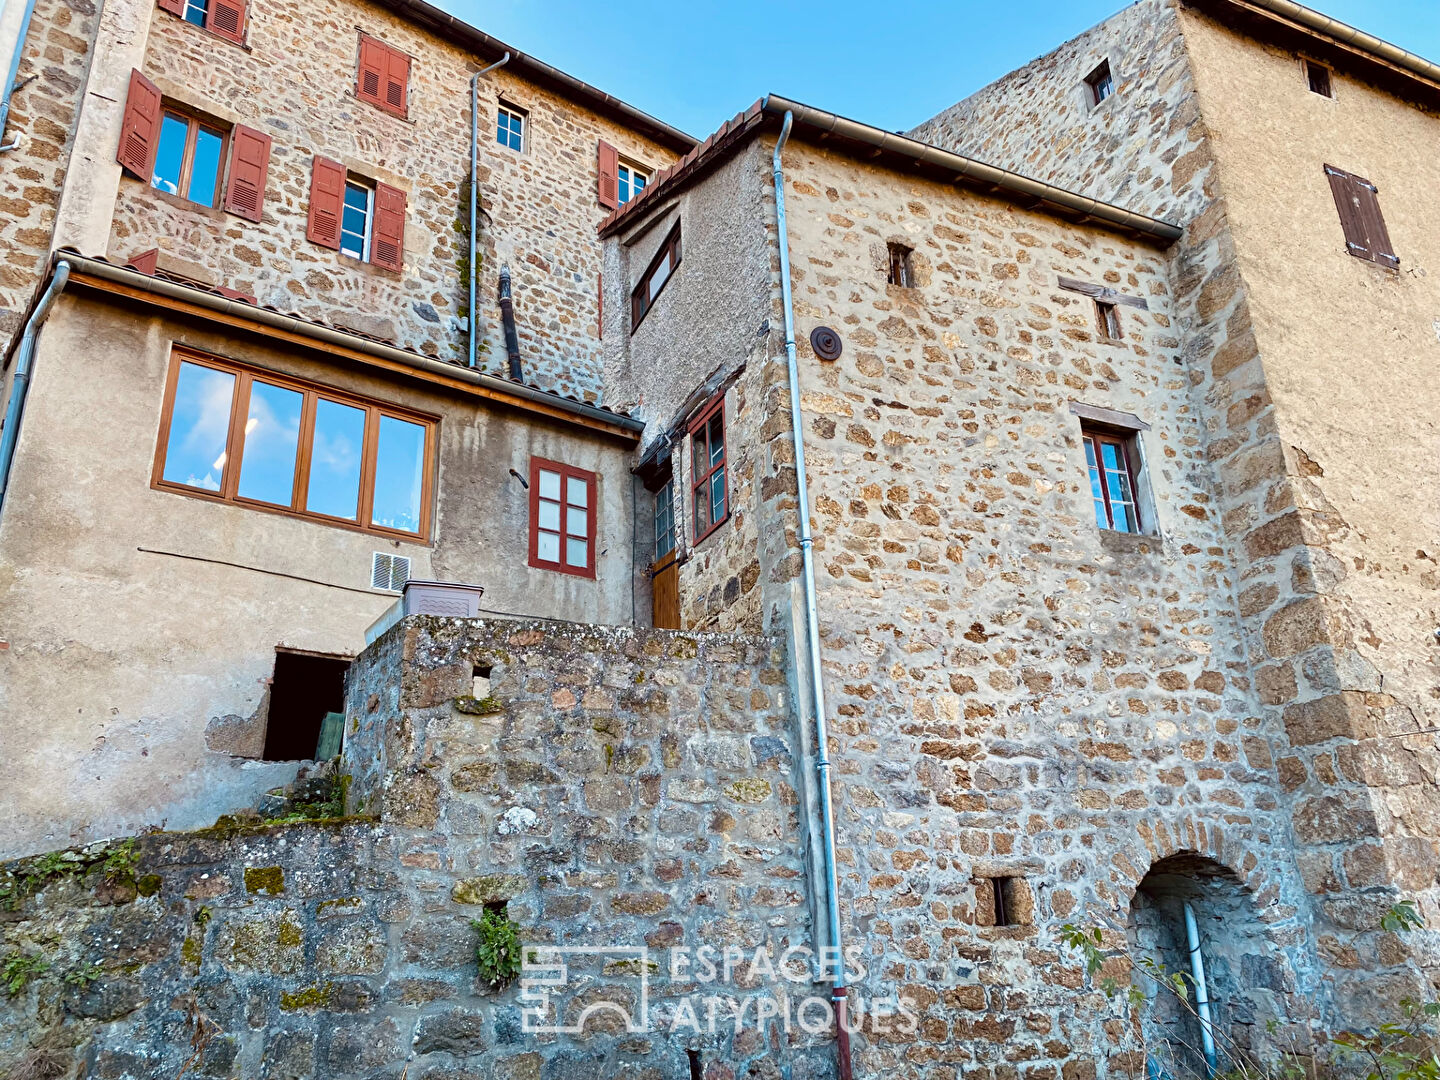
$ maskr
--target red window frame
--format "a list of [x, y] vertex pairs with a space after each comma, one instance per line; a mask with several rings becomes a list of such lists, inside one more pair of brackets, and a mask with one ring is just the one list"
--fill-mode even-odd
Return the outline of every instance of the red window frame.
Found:
[[[596, 578], [596, 543], [599, 493], [596, 473], [543, 458], [532, 457], [530, 464], [528, 565], [533, 568], [544, 569], [592, 580]], [[540, 534], [540, 473], [541, 469], [561, 475], [560, 557], [558, 561], [543, 560], [539, 555], [538, 547]], [[572, 567], [565, 560], [566, 541], [571, 535], [565, 529], [569, 508], [569, 482], [572, 478], [587, 483], [586, 515], [587, 566], [583, 568]]]
[[[631, 300], [631, 333], [634, 333], [678, 269], [682, 260], [681, 223], [677, 222], [653, 257], [646, 270], [632, 291]], [[658, 289], [651, 293], [650, 286], [655, 274], [668, 259], [668, 271]]]
[[[1109, 530], [1139, 534], [1143, 532], [1139, 511], [1139, 504], [1133, 455], [1130, 446], [1132, 439], [1125, 435], [1086, 426], [1082, 428], [1082, 445], [1086, 451], [1087, 481], [1091, 490], [1091, 502], [1098, 526]], [[1118, 529], [1115, 524], [1110, 481], [1102, 450], [1105, 445], [1115, 446], [1129, 489], [1129, 499], [1115, 500], [1128, 507], [1132, 527]], [[1095, 506], [1094, 485], [1098, 479], [1105, 518], [1104, 525], [1100, 521], [1099, 509]]]
[[[728, 494], [728, 449], [723, 391], [712, 403], [706, 406], [688, 428], [691, 457], [692, 518], [694, 533], [693, 543], [697, 545], [728, 521], [730, 510]], [[724, 513], [714, 520], [709, 520], [713, 503], [711, 492], [712, 478], [717, 472], [721, 474], [721, 485]], [[714, 443], [712, 439], [712, 421], [719, 419], [719, 460], [714, 457]], [[701, 515], [702, 506], [705, 512], [703, 522]]]

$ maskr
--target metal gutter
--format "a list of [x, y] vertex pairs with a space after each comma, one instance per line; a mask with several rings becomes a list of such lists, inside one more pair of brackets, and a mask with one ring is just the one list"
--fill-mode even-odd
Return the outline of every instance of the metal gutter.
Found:
[[71, 267], [69, 260], [61, 260], [55, 266], [48, 285], [27, 320], [15, 352], [16, 365], [6, 410], [3, 432], [0, 432], [0, 510], [3, 510], [4, 498], [8, 488], [8, 479], [17, 447], [39, 330], [70, 279]]
[[779, 117], [791, 112], [796, 125], [812, 129], [823, 135], [846, 139], [953, 173], [956, 181], [964, 179], [1076, 213], [1084, 218], [1172, 243], [1182, 237], [1183, 231], [1179, 226], [938, 148], [922, 142], [770, 94], [762, 103], [764, 113]]
[[315, 341], [336, 345], [398, 365], [476, 386], [495, 396], [516, 398], [617, 429], [633, 438], [645, 429], [643, 421], [490, 374], [435, 359], [380, 342], [188, 286], [179, 285], [66, 251], [61, 254], [59, 262], [69, 264], [74, 275], [91, 277], [182, 302], [234, 318], [243, 319]]
[[512, 55], [511, 66], [538, 82], [548, 84], [566, 95], [618, 120], [637, 132], [675, 151], [685, 153], [698, 143], [692, 136], [595, 87], [504, 43], [423, 0], [378, 0], [380, 5], [432, 31], [445, 40], [485, 55], [497, 57], [508, 51]]
[[1430, 81], [1440, 84], [1440, 65], [1340, 21], [1290, 0], [1246, 0], [1245, 6], [1258, 8], [1299, 25], [1304, 28], [1334, 39], [1352, 48], [1369, 54]]

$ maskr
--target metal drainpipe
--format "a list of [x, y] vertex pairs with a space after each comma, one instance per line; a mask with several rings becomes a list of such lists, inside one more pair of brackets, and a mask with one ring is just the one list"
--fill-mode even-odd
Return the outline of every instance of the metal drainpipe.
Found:
[[1209, 998], [1203, 959], [1201, 952], [1197, 923], [1193, 909], [1188, 901], [1184, 901], [1183, 906], [1186, 937], [1192, 976], [1196, 993], [1196, 1009], [1200, 1020], [1202, 1047], [1205, 1060], [1207, 1077], [1213, 1078], [1217, 1071], [1217, 1058]]
[[840, 923], [825, 699], [821, 678], [821, 657], [812, 551], [813, 539], [811, 530], [805, 460], [784, 192], [784, 179], [781, 155], [793, 126], [793, 113], [787, 110], [772, 158], [786, 352], [796, 473], [798, 529], [802, 558], [802, 577], [806, 615], [806, 630], [810, 661], [810, 689], [816, 725], [818, 789], [822, 815], [827, 931], [836, 959], [836, 974], [831, 988], [836, 1021], [840, 1080], [850, 1080], [852, 1073], [847, 1013], [847, 989]]
[[470, 156], [469, 219], [469, 246], [468, 367], [477, 368], [478, 340], [477, 281], [479, 269], [477, 263], [478, 245], [478, 142], [479, 136], [478, 113], [478, 81], [484, 75], [509, 62], [512, 54], [508, 50], [499, 61], [482, 69], [473, 75], [471, 81], [471, 133]]
[[507, 265], [502, 265], [499, 276], [499, 301], [509, 366], [509, 376], [512, 380], [523, 382], [523, 370], [519, 351], [518, 336], [513, 310], [511, 276]]
[[72, 269], [69, 262], [62, 260], [57, 263], [49, 285], [38, 302], [24, 329], [15, 353], [15, 367], [3, 430], [0, 434], [0, 511], [3, 511], [4, 501], [8, 486], [8, 478], [18, 442], [18, 437], [39, 329], [50, 313], [56, 300], [67, 284]]
[[[36, 0], [27, 0], [25, 11], [22, 17], [14, 50], [4, 86], [3, 97], [0, 101], [0, 140], [2, 140], [7, 125], [11, 107], [11, 100], [15, 87], [24, 46], [34, 11]], [[14, 142], [0, 146], [0, 153], [16, 149], [21, 144], [18, 135]]]

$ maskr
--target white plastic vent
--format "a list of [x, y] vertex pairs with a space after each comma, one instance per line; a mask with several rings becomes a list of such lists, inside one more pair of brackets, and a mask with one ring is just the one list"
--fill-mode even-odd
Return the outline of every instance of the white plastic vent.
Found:
[[408, 557], [379, 552], [373, 553], [371, 578], [372, 588], [386, 591], [401, 592], [410, 576], [410, 561]]

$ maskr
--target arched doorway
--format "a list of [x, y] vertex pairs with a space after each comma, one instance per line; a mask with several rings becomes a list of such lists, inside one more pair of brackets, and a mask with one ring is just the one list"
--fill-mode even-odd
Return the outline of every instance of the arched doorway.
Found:
[[[1295, 978], [1285, 955], [1269, 937], [1249, 891], [1227, 867], [1196, 852], [1182, 852], [1155, 862], [1138, 886], [1132, 900], [1129, 923], [1130, 947], [1138, 968], [1133, 983], [1144, 995], [1140, 1016], [1149, 1080], [1186, 1080], [1226, 1071], [1240, 1061], [1264, 1060], [1273, 1056], [1272, 1021], [1284, 1021], [1283, 995], [1295, 991]], [[1178, 992], [1162, 982], [1181, 972], [1184, 990]], [[1206, 1003], [1202, 1006], [1198, 976], [1203, 972]]]

